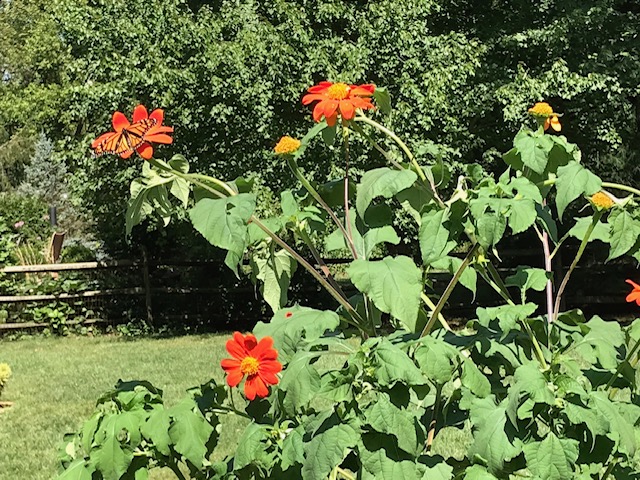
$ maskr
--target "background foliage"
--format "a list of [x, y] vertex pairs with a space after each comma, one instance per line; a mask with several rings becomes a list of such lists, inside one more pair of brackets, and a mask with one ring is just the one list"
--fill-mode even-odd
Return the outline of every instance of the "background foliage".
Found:
[[[522, 112], [536, 100], [546, 99], [561, 113], [567, 135], [583, 149], [586, 165], [602, 175], [632, 177], [637, 173], [640, 58], [640, 6], [628, 0], [601, 0], [556, 2], [520, 0], [514, 2], [385, 0], [366, 1], [306, 0], [263, 2], [152, 0], [144, 2], [54, 0], [5, 0], [0, 3], [0, 131], [5, 144], [0, 147], [0, 172], [23, 173], [2, 156], [3, 148], [25, 135], [24, 127], [44, 131], [54, 142], [54, 156], [65, 165], [74, 197], [93, 217], [98, 234], [112, 254], [125, 247], [122, 217], [134, 166], [109, 157], [91, 159], [88, 142], [109, 127], [109, 115], [117, 108], [129, 114], [137, 102], [166, 109], [167, 124], [177, 126], [175, 145], [162, 151], [162, 155], [189, 152], [195, 169], [229, 179], [246, 172], [259, 172], [263, 185], [287, 187], [291, 180], [269, 152], [278, 137], [307, 131], [309, 121], [304, 108], [296, 101], [310, 84], [325, 79], [388, 85], [396, 107], [388, 124], [403, 136], [423, 139], [422, 152], [441, 153], [458, 162], [479, 161], [491, 167], [498, 152], [508, 150], [510, 133], [521, 123]], [[316, 164], [303, 166], [324, 178], [331, 171], [329, 153]]]

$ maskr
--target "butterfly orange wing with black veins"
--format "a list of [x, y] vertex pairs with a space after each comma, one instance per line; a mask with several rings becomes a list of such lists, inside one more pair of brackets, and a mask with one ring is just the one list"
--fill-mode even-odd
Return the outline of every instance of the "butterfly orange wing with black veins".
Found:
[[132, 152], [144, 142], [144, 135], [156, 124], [156, 120], [152, 118], [146, 118], [125, 127], [119, 132], [111, 132], [102, 136], [99, 142], [92, 147], [96, 156], [100, 156], [104, 154], [113, 154], [122, 156]]

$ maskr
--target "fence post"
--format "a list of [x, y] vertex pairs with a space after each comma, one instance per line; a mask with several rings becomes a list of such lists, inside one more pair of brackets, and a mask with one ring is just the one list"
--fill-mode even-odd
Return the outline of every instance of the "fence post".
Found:
[[146, 309], [147, 323], [150, 327], [153, 325], [152, 304], [151, 287], [150, 283], [149, 266], [148, 257], [146, 247], [142, 246], [143, 266], [143, 275], [145, 294], [145, 301]]

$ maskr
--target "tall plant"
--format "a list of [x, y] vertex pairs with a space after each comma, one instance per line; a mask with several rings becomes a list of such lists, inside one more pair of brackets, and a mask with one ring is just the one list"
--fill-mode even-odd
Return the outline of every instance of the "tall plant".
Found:
[[[580, 149], [558, 133], [561, 129], [560, 115], [544, 102], [529, 109], [533, 125], [521, 127], [504, 159], [507, 168], [496, 179], [471, 164], [449, 193], [441, 187], [451, 172], [437, 156], [430, 164], [421, 166], [409, 145], [371, 115], [375, 103], [384, 115], [392, 106], [384, 88], [324, 82], [310, 88], [302, 103], [312, 104], [316, 125], [300, 140], [284, 136], [274, 149], [299, 182], [303, 190], [281, 192], [282, 214], [260, 219], [251, 183], [240, 177], [232, 182], [191, 172], [183, 155], [164, 161], [152, 157], [151, 141], [171, 142], [160, 111], [135, 110], [133, 125], [120, 112], [114, 115], [114, 131], [101, 137], [93, 145], [97, 151], [129, 156], [136, 150], [145, 160], [141, 177], [133, 182], [127, 218], [128, 232], [147, 215], [158, 214], [168, 223], [174, 211], [170, 196], [187, 208], [194, 228], [215, 246], [227, 251], [226, 263], [235, 274], [248, 254], [254, 276], [274, 314], [270, 323], [259, 322], [251, 335], [236, 334], [226, 345], [231, 358], [222, 362], [229, 389], [212, 381], [196, 389], [179, 407], [163, 408], [160, 392], [147, 384], [124, 383], [100, 400], [102, 405], [72, 444], [79, 447], [61, 478], [144, 478], [152, 466], [169, 466], [180, 479], [188, 468], [191, 478], [420, 479], [444, 478], [485, 479], [506, 478], [579, 479], [631, 478], [638, 465], [637, 446], [640, 418], [636, 369], [640, 321], [625, 328], [597, 317], [588, 319], [578, 310], [560, 312], [562, 298], [589, 241], [597, 239], [609, 244], [609, 259], [639, 254], [640, 214], [632, 187], [603, 181], [581, 164]], [[443, 314], [443, 307], [458, 284], [474, 292], [481, 280], [503, 297], [503, 305], [480, 307], [465, 331], [453, 332]], [[545, 269], [523, 266], [505, 279], [496, 267], [501, 239], [531, 231], [538, 237]], [[343, 177], [321, 185], [310, 182], [301, 166], [317, 136], [344, 153]], [[287, 292], [295, 267], [307, 270], [335, 299], [336, 309], [322, 311], [288, 303]], [[404, 209], [418, 226], [419, 255], [372, 257], [377, 247], [401, 242], [393, 224], [393, 211]], [[232, 457], [211, 464], [210, 455], [217, 445], [220, 415], [244, 416], [249, 422]], [[345, 272], [359, 293], [349, 298], [320, 255], [320, 237], [328, 250], [343, 249], [352, 257]], [[370, 143], [388, 161], [355, 177], [349, 167], [350, 146], [356, 139]], [[551, 260], [568, 237], [577, 237], [581, 243], [569, 268], [555, 285]], [[460, 455], [438, 445], [444, 432], [470, 426]], [[590, 214], [576, 218], [565, 236], [558, 235], [558, 221], [565, 222], [569, 205], [582, 202]], [[431, 273], [447, 269], [453, 276], [441, 296], [429, 291]], [[248, 403], [234, 404], [234, 389], [243, 382]], [[305, 257], [291, 245], [293, 237], [306, 245], [311, 257]], [[531, 292], [546, 291], [545, 306], [531, 302]], [[640, 286], [627, 299], [639, 302]], [[630, 193], [622, 200], [610, 191]]]

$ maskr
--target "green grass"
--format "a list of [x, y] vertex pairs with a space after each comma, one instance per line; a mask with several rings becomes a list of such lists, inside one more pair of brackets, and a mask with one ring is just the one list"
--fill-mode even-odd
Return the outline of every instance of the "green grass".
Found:
[[[93, 412], [97, 398], [115, 385], [118, 379], [134, 380], [145, 379], [163, 390], [166, 404], [173, 405], [184, 396], [187, 388], [201, 384], [212, 378], [222, 382], [223, 373], [219, 366], [220, 360], [227, 355], [223, 345], [228, 336], [191, 336], [166, 339], [137, 339], [132, 341], [111, 337], [86, 338], [82, 337], [21, 340], [16, 342], [0, 342], [0, 362], [8, 362], [14, 372], [1, 399], [14, 402], [13, 407], [0, 411], [0, 480], [48, 480], [56, 476], [58, 451], [65, 433], [75, 431]], [[237, 421], [224, 426], [223, 435], [228, 438], [237, 436], [242, 427]], [[176, 478], [172, 474], [159, 472], [153, 480]], [[233, 442], [225, 442], [223, 437], [221, 444], [232, 448]]]

